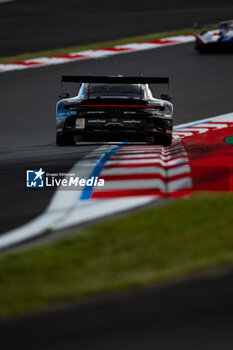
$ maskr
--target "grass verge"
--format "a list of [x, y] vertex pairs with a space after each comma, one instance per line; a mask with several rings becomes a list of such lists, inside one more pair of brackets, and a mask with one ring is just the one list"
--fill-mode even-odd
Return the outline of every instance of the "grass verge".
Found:
[[[126, 38], [110, 41], [96, 43], [79, 46], [74, 46], [70, 47], [38, 52], [32, 53], [27, 53], [9, 57], [0, 57], [0, 64], [17, 62], [26, 60], [27, 59], [32, 59], [42, 57], [48, 57], [68, 54], [74, 52], [78, 52], [86, 50], [94, 49], [98, 49], [105, 48], [117, 45], [122, 45], [136, 42], [137, 43], [146, 41], [155, 40], [162, 38], [179, 35], [192, 34], [193, 32], [193, 28], [187, 28], [187, 29], [172, 31], [163, 32], [134, 37]], [[216, 27], [216, 24], [208, 25], [208, 28], [212, 28]]]
[[194, 196], [188, 199], [171, 202], [161, 207], [146, 209], [123, 218], [95, 225], [84, 230], [81, 234], [71, 237], [67, 237], [53, 243], [26, 251], [8, 254], [0, 257], [0, 317], [37, 310], [63, 303], [82, 300], [89, 297], [120, 290], [153, 284], [166, 280], [193, 274], [209, 268], [233, 262], [233, 236], [232, 232], [233, 222], [232, 210], [233, 204], [233, 194], [203, 194]]

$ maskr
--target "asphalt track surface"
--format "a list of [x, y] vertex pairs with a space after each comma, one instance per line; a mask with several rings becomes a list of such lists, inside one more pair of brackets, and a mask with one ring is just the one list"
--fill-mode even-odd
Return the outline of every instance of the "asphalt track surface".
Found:
[[[201, 56], [193, 51], [193, 43], [149, 51], [121, 55], [102, 59], [0, 74], [0, 106], [1, 110], [0, 149], [1, 162], [0, 167], [0, 187], [1, 209], [0, 226], [2, 232], [26, 222], [42, 211], [48, 203], [52, 195], [51, 191], [33, 192], [24, 190], [24, 172], [27, 167], [56, 166], [67, 169], [81, 157], [99, 146], [91, 144], [80, 147], [71, 147], [59, 148], [55, 146], [54, 138], [55, 130], [55, 104], [59, 90], [61, 74], [112, 74], [121, 73], [131, 75], [142, 72], [146, 75], [169, 75], [171, 79], [171, 91], [175, 108], [175, 124], [205, 118], [232, 111], [232, 94], [233, 82], [232, 55], [211, 55]], [[62, 309], [0, 323], [1, 345], [3, 349], [46, 349], [50, 350], [95, 349], [176, 349], [231, 349], [233, 345], [232, 329], [233, 325], [233, 281], [232, 274], [224, 276], [217, 276], [187, 282], [119, 295], [77, 306], [73, 305]], [[3, 7], [10, 4], [1, 5], [1, 16]], [[67, 90], [76, 90], [73, 86]]]
[[[61, 65], [0, 74], [0, 84], [1, 94], [0, 105], [2, 118], [0, 132], [0, 147], [1, 157], [0, 174], [1, 178], [0, 189], [0, 194], [2, 205], [0, 221], [0, 233], [18, 226], [39, 214], [47, 205], [52, 195], [52, 190], [43, 190], [39, 192], [25, 191], [25, 169], [57, 167], [64, 171], [68, 169], [79, 159], [92, 150], [96, 149], [100, 144], [88, 144], [84, 146], [58, 148], [55, 144], [55, 105], [60, 88], [60, 75], [65, 74], [86, 74], [90, 73], [99, 75], [119, 74], [138, 75], [138, 72], [142, 72], [146, 75], [170, 76], [171, 80], [170, 88], [175, 108], [175, 124], [196, 120], [225, 113], [232, 112], [232, 89], [233, 85], [232, 60], [232, 55], [200, 55], [193, 50], [193, 44], [183, 44], [177, 46], [121, 55], [97, 60], [82, 61]], [[77, 89], [76, 85], [67, 85], [63, 88], [74, 93]], [[156, 93], [166, 92], [166, 88], [159, 87]]]
[[0, 322], [1, 338], [1, 347], [5, 350], [20, 349], [29, 350], [74, 350], [78, 349], [87, 350], [101, 350], [106, 349], [119, 350], [140, 349], [152, 350], [156, 349], [161, 350], [227, 350], [232, 349], [233, 345], [232, 329], [233, 325], [233, 304], [232, 300], [233, 288], [233, 279], [232, 272], [225, 275], [217, 271], [212, 276], [199, 278], [152, 288], [145, 290], [131, 291], [80, 305], [72, 305], [31, 316]]
[[[126, 54], [104, 59], [79, 62], [64, 65], [0, 74], [1, 108], [3, 117], [0, 132], [1, 145], [0, 196], [3, 206], [1, 210], [1, 232], [27, 221], [45, 208], [52, 195], [51, 191], [32, 192], [24, 190], [24, 173], [25, 167], [49, 165], [67, 169], [81, 157], [99, 146], [90, 144], [80, 147], [69, 147], [59, 148], [54, 145], [54, 105], [58, 94], [61, 74], [87, 74], [90, 70], [94, 74], [126, 73], [130, 75], [143, 71], [145, 75], [169, 75], [171, 79], [171, 91], [175, 108], [175, 124], [183, 123], [232, 111], [232, 96], [233, 80], [231, 55], [210, 55], [202, 56], [193, 51], [193, 43], [155, 50]], [[227, 350], [233, 347], [232, 329], [233, 325], [233, 304], [232, 300], [233, 286], [232, 274], [223, 276], [217, 274], [213, 277], [178, 283], [171, 285], [114, 296], [80, 305], [65, 306], [61, 309], [0, 322], [1, 346], [5, 349], [65, 350], [82, 349], [94, 350], [103, 349], [154, 349], [193, 350], [200, 349]], [[71, 87], [67, 90], [75, 91], [76, 87]]]
[[152, 0], [120, 0], [116, 1], [102, 0], [32, 0], [18, 0], [18, 1], [0, 4], [0, 56], [8, 56], [28, 52], [33, 52], [96, 42], [116, 39], [170, 30], [192, 27], [193, 22], [206, 23], [213, 23], [233, 17], [233, 7], [232, 0], [195, 0], [168, 0], [164, 1]]

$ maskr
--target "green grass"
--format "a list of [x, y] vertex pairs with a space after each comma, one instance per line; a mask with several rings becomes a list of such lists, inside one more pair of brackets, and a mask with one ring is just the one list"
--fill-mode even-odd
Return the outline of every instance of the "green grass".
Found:
[[[98, 49], [105, 48], [117, 45], [129, 44], [130, 43], [147, 41], [154, 40], [166, 37], [178, 35], [193, 34], [193, 28], [189, 28], [187, 29], [156, 33], [152, 34], [127, 38], [104, 42], [100, 42], [98, 43], [79, 46], [76, 46], [46, 51], [42, 51], [34, 53], [27, 53], [15, 56], [7, 57], [0, 57], [0, 64], [5, 63], [9, 63], [22, 61], [28, 59], [32, 59], [42, 57], [48, 57], [67, 54], [74, 52], [78, 52], [91, 49]], [[215, 24], [207, 26], [209, 27], [216, 26]]]
[[233, 194], [201, 194], [187, 199], [170, 202], [163, 206], [143, 210], [120, 219], [95, 225], [74, 236], [64, 238], [52, 243], [26, 251], [8, 254], [0, 256], [0, 317], [32, 311], [69, 302], [82, 300], [94, 296], [125, 289], [151, 285], [166, 280], [189, 275], [214, 267], [233, 263]]

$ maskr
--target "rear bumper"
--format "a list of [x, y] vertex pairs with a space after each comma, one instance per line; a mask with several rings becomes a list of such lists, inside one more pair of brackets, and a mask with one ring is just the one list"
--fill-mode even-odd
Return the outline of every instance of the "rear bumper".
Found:
[[64, 119], [57, 119], [57, 134], [60, 135], [75, 136], [76, 141], [145, 141], [149, 137], [153, 136], [158, 137], [162, 135], [171, 136], [172, 132], [172, 119], [163, 119], [163, 118], [155, 120], [156, 119], [150, 118], [144, 119], [142, 122], [133, 124], [134, 123], [134, 119], [126, 124], [126, 122], [124, 126], [122, 122], [117, 121], [115, 122], [109, 120], [108, 125], [104, 125], [100, 123], [93, 125], [86, 123], [82, 126], [84, 128], [77, 128], [75, 121], [75, 118], [68, 118]]
[[147, 139], [153, 136], [153, 137], [158, 138], [158, 141], [161, 136], [166, 135], [168, 136], [172, 134], [172, 131], [167, 132], [160, 132], [152, 130], [150, 131], [144, 132], [130, 131], [132, 132], [126, 131], [119, 131], [121, 132], [105, 130], [107, 131], [94, 131], [90, 132], [86, 131], [78, 132], [65, 132], [61, 134], [64, 135], [68, 135], [72, 136], [73, 135], [75, 139], [75, 141], [81, 141], [94, 142], [98, 141], [115, 142], [119, 141], [120, 142], [133, 142], [131, 141], [144, 142], [149, 140]]

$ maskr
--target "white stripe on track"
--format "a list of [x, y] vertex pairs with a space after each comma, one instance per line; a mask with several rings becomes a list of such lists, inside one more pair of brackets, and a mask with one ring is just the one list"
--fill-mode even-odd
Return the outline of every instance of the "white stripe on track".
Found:
[[144, 174], [148, 174], [152, 173], [156, 175], [157, 174], [163, 176], [164, 178], [166, 174], [166, 170], [164, 168], [156, 166], [151, 166], [145, 167], [141, 166], [140, 167], [136, 167], [116, 168], [103, 168], [102, 173], [101, 171], [101, 176], [112, 175], [128, 175], [139, 174], [143, 173]]
[[173, 133], [173, 134], [178, 135], [187, 136], [191, 136], [194, 134], [191, 132], [186, 132], [174, 130]]
[[167, 190], [168, 192], [181, 190], [182, 189], [191, 189], [192, 187], [192, 178], [189, 176], [185, 177], [184, 178], [172, 181], [169, 181], [167, 184]]
[[125, 165], [125, 166], [129, 165], [129, 166], [134, 164], [138, 165], [143, 164], [148, 164], [152, 163], [156, 165], [158, 164], [165, 167], [168, 166], [181, 163], [188, 162], [188, 158], [185, 157], [172, 160], [168, 160], [170, 161], [166, 162], [166, 158], [165, 158], [161, 156], [154, 159], [139, 159], [131, 160], [125, 159], [117, 161], [111, 160], [107, 162], [106, 167], [109, 166]]
[[159, 166], [145, 166], [135, 167], [115, 168], [104, 168], [101, 173], [101, 176], [119, 175], [128, 175], [145, 174], [149, 174], [160, 175], [164, 177], [165, 177], [167, 173], [168, 177], [169, 177], [177, 175], [190, 173], [191, 170], [189, 165], [186, 164], [169, 169], [164, 168]]
[[190, 174], [191, 170], [190, 166], [188, 165], [184, 165], [180, 166], [173, 168], [167, 170], [167, 174], [168, 178], [174, 176], [184, 174], [184, 175], [186, 174]]
[[188, 154], [185, 152], [180, 152], [178, 153], [177, 153], [169, 155], [158, 154], [140, 155], [131, 155], [112, 157], [111, 160], [113, 162], [119, 162], [132, 161], [130, 160], [135, 161], [139, 160], [141, 161], [143, 157], [143, 160], [148, 160], [149, 163], [149, 160], [160, 159], [164, 160], [173, 159], [180, 157]]
[[100, 192], [98, 191], [113, 190], [123, 190], [127, 189], [131, 190], [144, 189], [154, 189], [165, 190], [165, 183], [164, 179], [138, 179], [136, 180], [116, 180], [106, 181], [104, 187], [95, 188], [94, 190]]
[[[189, 127], [191, 128], [186, 128], [182, 129], [182, 134], [183, 132], [187, 133], [186, 132], [188, 133], [189, 132], [193, 133], [191, 132], [205, 133], [209, 131], [208, 128], [203, 128], [193, 127]], [[177, 133], [176, 130], [175, 133]]]
[[[221, 124], [211, 123], [208, 123], [204, 124], [204, 125], [209, 128], [213, 128], [220, 129], [228, 127], [228, 125], [226, 124]], [[202, 125], [198, 126], [201, 127], [201, 126]]]

